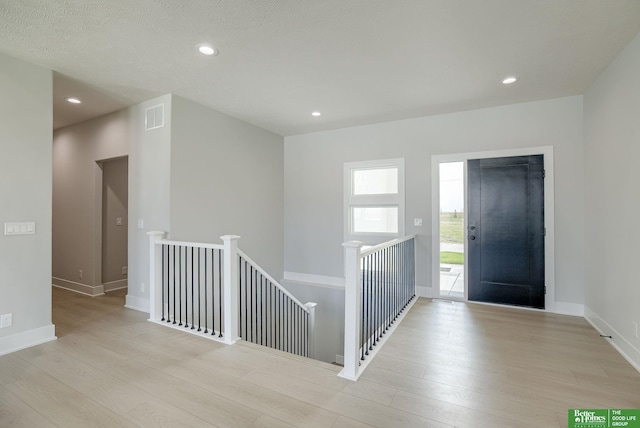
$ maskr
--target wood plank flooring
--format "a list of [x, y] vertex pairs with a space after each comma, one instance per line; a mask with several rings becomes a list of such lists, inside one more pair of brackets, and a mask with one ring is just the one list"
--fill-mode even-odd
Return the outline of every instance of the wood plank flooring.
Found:
[[640, 408], [640, 374], [632, 367], [581, 318], [489, 306], [419, 300], [356, 384], [337, 377], [339, 367], [247, 344], [227, 346], [147, 322], [145, 314], [123, 308], [125, 294], [120, 290], [103, 297], [92, 298], [54, 288], [53, 316], [59, 340], [0, 357], [0, 427], [8, 427], [352, 427], [566, 427], [568, 408]]

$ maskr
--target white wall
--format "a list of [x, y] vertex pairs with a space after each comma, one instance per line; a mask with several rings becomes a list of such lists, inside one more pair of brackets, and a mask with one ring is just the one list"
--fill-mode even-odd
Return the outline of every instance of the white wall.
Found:
[[7, 222], [32, 221], [36, 223], [36, 235], [6, 236], [0, 233], [0, 314], [13, 313], [13, 326], [0, 330], [0, 355], [49, 340], [55, 339], [55, 331], [51, 318], [51, 254], [52, 118], [52, 72], [47, 70], [0, 54], [0, 150], [0, 228]]
[[[571, 97], [356, 127], [289, 137], [285, 137], [285, 276], [290, 272], [343, 278], [343, 162], [405, 157], [406, 183], [406, 234], [418, 234], [418, 285], [431, 287], [431, 156], [435, 155], [545, 146], [553, 146], [555, 163], [556, 301], [580, 304], [584, 302], [584, 207], [582, 96]], [[423, 227], [413, 227], [413, 218], [423, 218]]]
[[613, 343], [640, 369], [640, 342], [636, 335], [633, 322], [640, 323], [640, 286], [636, 270], [637, 264], [640, 259], [640, 231], [638, 227], [640, 170], [638, 163], [640, 156], [640, 34], [617, 57], [592, 85], [585, 95], [584, 108], [585, 138], [585, 179], [587, 191], [584, 210], [586, 215], [585, 241], [586, 255], [586, 315], [602, 332], [613, 336]]
[[[131, 107], [126, 110], [128, 119], [130, 151], [129, 158], [129, 261], [128, 292], [126, 302], [127, 307], [146, 312], [149, 312], [149, 239], [146, 232], [156, 230], [170, 232], [170, 185], [171, 151], [171, 95], [168, 94]], [[164, 127], [145, 131], [145, 108], [164, 104]]]
[[171, 157], [171, 239], [201, 242], [222, 243], [219, 237], [226, 234], [241, 235], [238, 246], [272, 276], [279, 279], [282, 275], [283, 250], [283, 137], [277, 135], [177, 96], [173, 96], [172, 113]]
[[[129, 127], [127, 111], [123, 110], [75, 125], [54, 131], [53, 145], [53, 284], [92, 295], [102, 294], [102, 198], [103, 174], [99, 161], [128, 155], [129, 149]], [[79, 270], [83, 271], [81, 279]]]

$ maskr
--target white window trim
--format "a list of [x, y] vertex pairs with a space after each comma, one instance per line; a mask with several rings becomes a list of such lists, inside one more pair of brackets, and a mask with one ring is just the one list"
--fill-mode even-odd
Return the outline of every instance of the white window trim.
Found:
[[[344, 165], [343, 181], [344, 185], [343, 192], [344, 196], [343, 221], [344, 241], [361, 241], [368, 245], [375, 245], [395, 238], [404, 236], [405, 232], [405, 162], [404, 158], [388, 159], [353, 162], [346, 162]], [[398, 233], [350, 233], [351, 229], [351, 207], [362, 207], [365, 206], [398, 206]], [[352, 186], [351, 179], [353, 170], [385, 168], [386, 167], [393, 167], [398, 169], [398, 194], [365, 195], [352, 195]]]

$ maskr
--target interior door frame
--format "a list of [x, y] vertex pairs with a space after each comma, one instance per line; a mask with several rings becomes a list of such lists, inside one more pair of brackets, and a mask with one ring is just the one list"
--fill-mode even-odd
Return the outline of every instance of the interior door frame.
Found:
[[[519, 156], [544, 155], [545, 178], [544, 183], [544, 195], [545, 213], [544, 217], [546, 233], [545, 240], [545, 282], [546, 290], [544, 311], [555, 312], [555, 248], [554, 213], [554, 195], [553, 146], [547, 146], [537, 147], [451, 154], [435, 155], [431, 156], [431, 168], [432, 224], [432, 250], [431, 254], [432, 278], [431, 297], [440, 297], [440, 263], [439, 252], [440, 230], [439, 224], [440, 202], [440, 188], [439, 164], [446, 162], [464, 162], [464, 188], [465, 208], [464, 229], [466, 234], [468, 218], [466, 214], [467, 198], [467, 170], [466, 161], [472, 159], [480, 159]], [[465, 260], [464, 301], [468, 301], [468, 268]], [[464, 247], [467, 255], [467, 243], [465, 238]], [[531, 308], [521, 308], [531, 310]]]

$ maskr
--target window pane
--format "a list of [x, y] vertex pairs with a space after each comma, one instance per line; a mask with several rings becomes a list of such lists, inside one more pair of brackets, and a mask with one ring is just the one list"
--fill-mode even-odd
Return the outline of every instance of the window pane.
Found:
[[398, 169], [395, 167], [387, 168], [353, 170], [353, 195], [398, 194]]
[[392, 207], [352, 207], [352, 223], [353, 233], [398, 233], [398, 206]]

